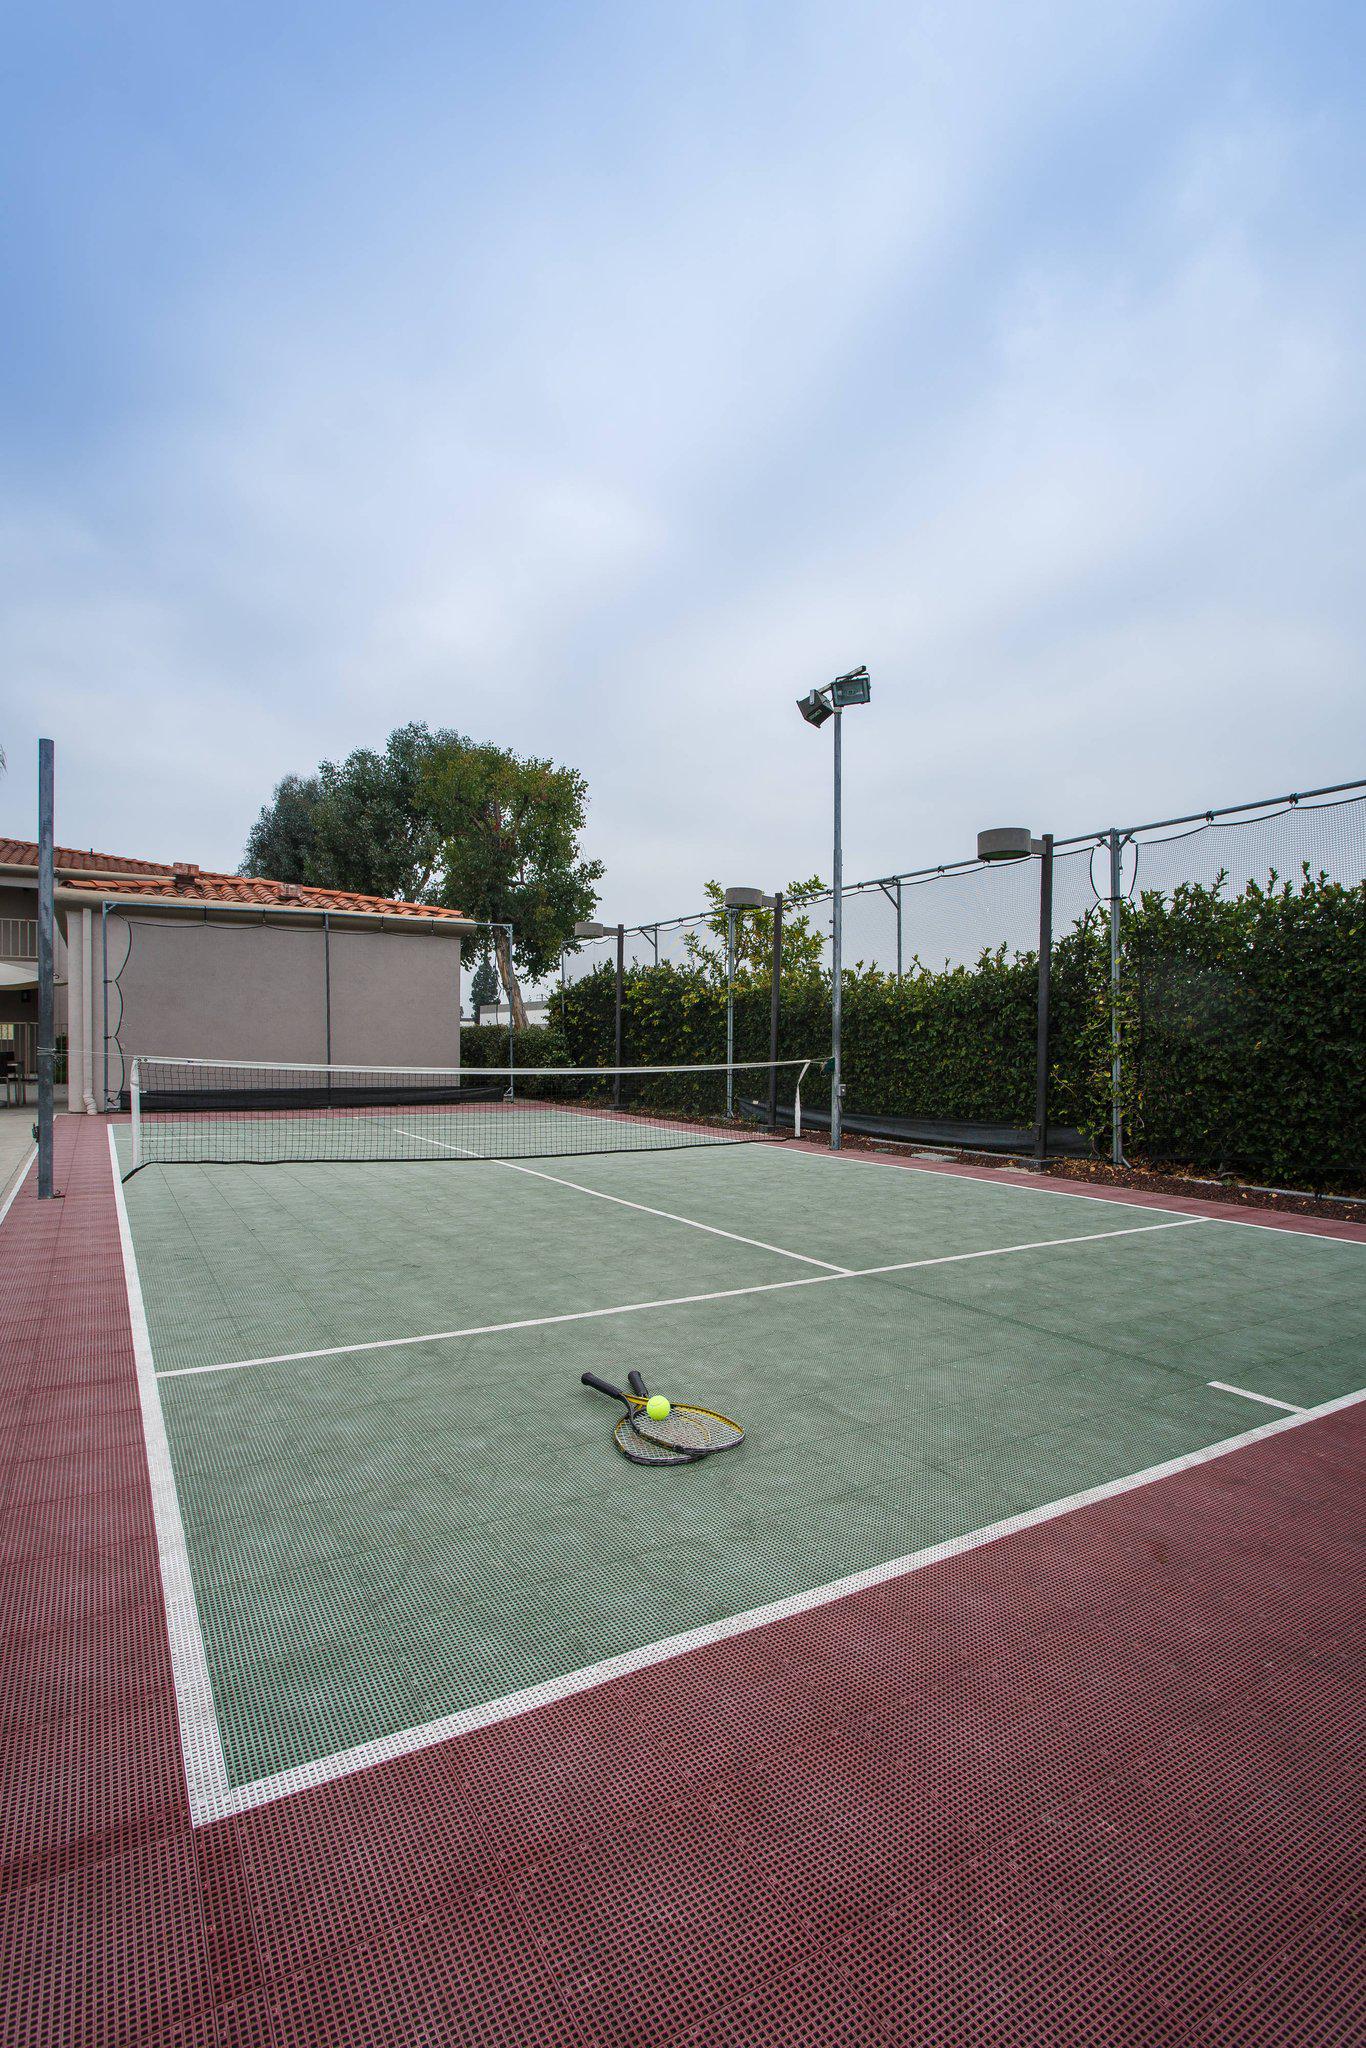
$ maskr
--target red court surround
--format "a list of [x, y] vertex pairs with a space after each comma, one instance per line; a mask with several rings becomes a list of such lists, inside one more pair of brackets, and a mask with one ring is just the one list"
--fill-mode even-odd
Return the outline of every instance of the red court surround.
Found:
[[561, 2048], [856, 2044], [965, 2048], [1187, 2043], [1205, 2048], [1366, 2043], [1366, 1898], [1362, 1723], [1364, 1404], [898, 1580], [195, 1834], [188, 1821], [104, 1124], [59, 1119], [56, 1203], [38, 1204], [31, 1176], [0, 1232], [0, 2036], [6, 2048], [172, 2044]]

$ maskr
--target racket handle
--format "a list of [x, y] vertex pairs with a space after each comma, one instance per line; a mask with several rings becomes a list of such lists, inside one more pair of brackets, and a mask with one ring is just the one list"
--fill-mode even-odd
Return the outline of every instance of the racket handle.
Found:
[[626, 1405], [629, 1409], [631, 1405], [629, 1398], [619, 1389], [592, 1373], [585, 1371], [581, 1376], [581, 1383]]
[[648, 1399], [648, 1389], [640, 1370], [632, 1370], [628, 1376], [628, 1384], [635, 1395], [642, 1401]]

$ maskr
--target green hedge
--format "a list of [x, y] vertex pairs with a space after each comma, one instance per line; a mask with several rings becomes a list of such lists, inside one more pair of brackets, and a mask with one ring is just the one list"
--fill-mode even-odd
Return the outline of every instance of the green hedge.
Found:
[[[1121, 1009], [1126, 1147], [1132, 1157], [1287, 1185], [1354, 1186], [1366, 1176], [1366, 886], [1345, 887], [1306, 873], [1297, 885], [1276, 882], [1228, 897], [1220, 888], [1183, 884], [1168, 898], [1154, 891], [1123, 907]], [[873, 970], [846, 974], [844, 1000], [844, 1062], [848, 1113], [951, 1117], [1028, 1124], [1033, 1120], [1037, 959], [1000, 951], [969, 967], [911, 971], [901, 980]], [[1108, 921], [1095, 911], [1054, 942], [1049, 1115], [1109, 1147], [1111, 1012]], [[631, 1064], [693, 1063], [725, 1059], [725, 992], [698, 970], [664, 966], [627, 974], [623, 1057]], [[608, 965], [571, 987], [557, 1003], [564, 1050], [574, 1065], [612, 1063], [614, 974]], [[784, 987], [779, 1056], [823, 1057], [831, 1041], [829, 980], [809, 975]], [[736, 1059], [768, 1058], [769, 989], [762, 979], [736, 991]]]
[[[557, 1026], [534, 1025], [512, 1034], [512, 1059], [517, 1067], [540, 1067], [570, 1064], [563, 1034]], [[466, 1025], [462, 1026], [460, 1035], [461, 1063], [465, 1066], [506, 1068], [509, 1061], [509, 1033], [506, 1025]]]

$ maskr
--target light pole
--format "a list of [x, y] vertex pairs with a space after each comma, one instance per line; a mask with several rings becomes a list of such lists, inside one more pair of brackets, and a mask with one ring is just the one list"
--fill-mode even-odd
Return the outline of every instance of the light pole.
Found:
[[625, 927], [621, 923], [612, 928], [592, 920], [575, 922], [574, 937], [579, 940], [596, 940], [615, 935], [616, 943], [615, 999], [614, 1008], [614, 1058], [613, 1101], [615, 1106], [620, 1106], [623, 1041], [624, 948]]
[[831, 1149], [841, 1149], [842, 1139], [842, 709], [870, 702], [871, 688], [866, 666], [860, 666], [798, 700], [798, 707], [804, 719], [817, 729], [832, 715], [835, 719], [834, 750], [833, 913], [832, 949]]
[[770, 908], [773, 900], [761, 890], [749, 887], [737, 887], [725, 890], [723, 899], [726, 916], [727, 934], [726, 972], [727, 982], [726, 1043], [726, 1116], [731, 1119], [734, 1113], [733, 1067], [734, 1063], [734, 982], [736, 955], [736, 929], [738, 920], [746, 911]]
[[55, 958], [54, 943], [54, 743], [48, 738], [39, 739], [39, 849], [37, 938], [38, 948], [39, 1018], [37, 1057], [38, 1120], [36, 1130], [38, 1149], [38, 1198], [53, 1198], [53, 1103]]
[[1046, 1158], [1048, 1131], [1048, 1076], [1052, 927], [1053, 862], [1053, 835], [1047, 834], [1035, 840], [1027, 827], [1005, 827], [979, 832], [977, 840], [978, 858], [987, 863], [1008, 863], [1037, 855], [1040, 859], [1040, 901], [1036, 1055], [1035, 1132], [1034, 1154], [1040, 1164]]

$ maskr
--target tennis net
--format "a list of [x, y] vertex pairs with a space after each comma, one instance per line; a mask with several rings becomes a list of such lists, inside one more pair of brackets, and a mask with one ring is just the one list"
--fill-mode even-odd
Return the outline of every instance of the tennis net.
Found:
[[782, 1139], [801, 1134], [801, 1085], [809, 1060], [661, 1067], [420, 1069], [218, 1061], [143, 1055], [132, 1061], [129, 1096], [133, 1146], [130, 1174], [152, 1164], [178, 1164], [511, 1159], [705, 1146]]

